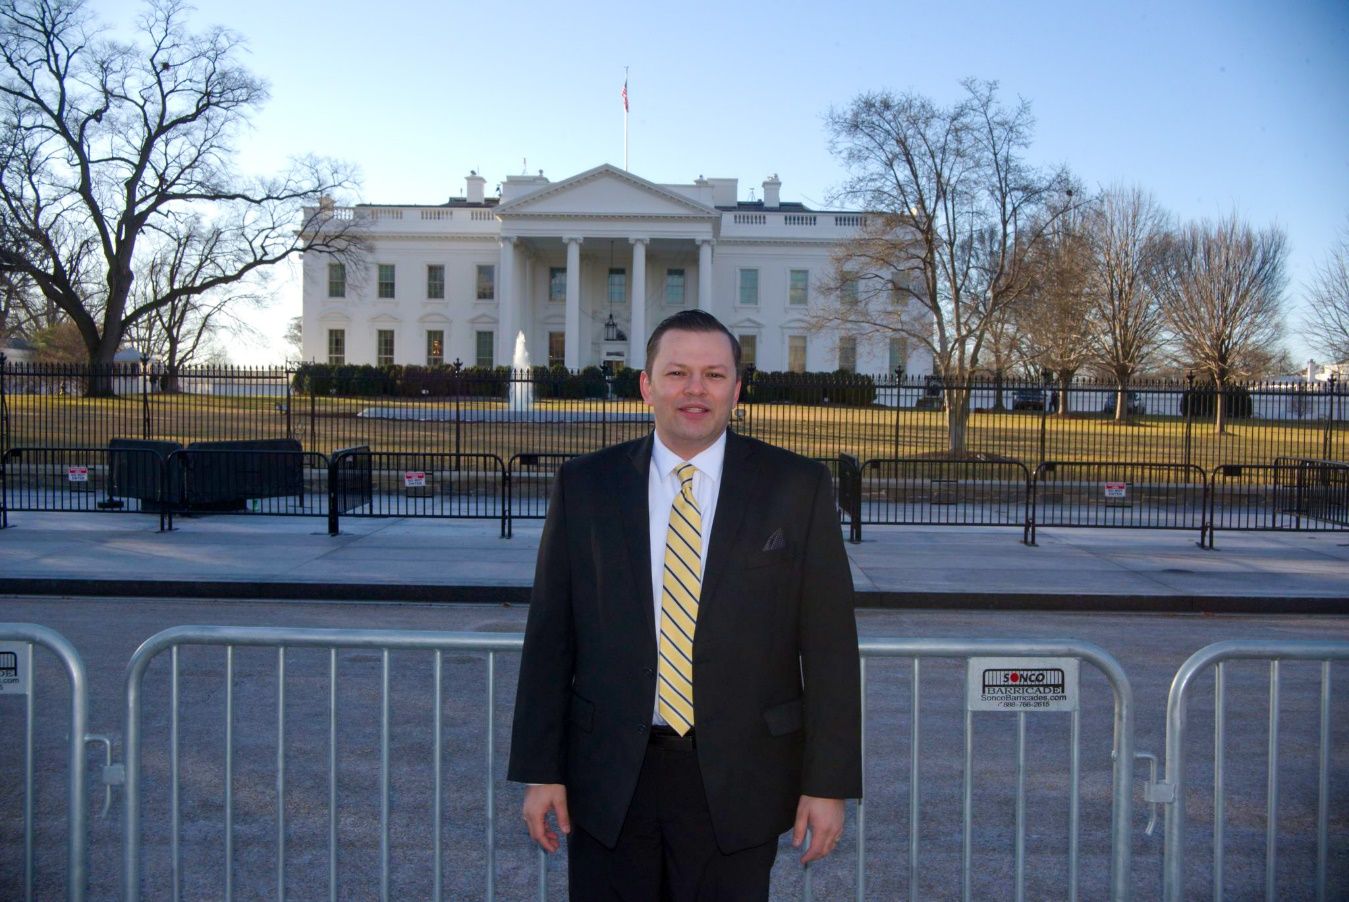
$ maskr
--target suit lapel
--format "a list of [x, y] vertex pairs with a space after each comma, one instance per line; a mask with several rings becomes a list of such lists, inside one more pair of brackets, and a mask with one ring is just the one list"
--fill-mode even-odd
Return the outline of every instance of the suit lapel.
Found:
[[612, 498], [620, 509], [620, 521], [623, 525], [628, 556], [629, 570], [636, 585], [636, 596], [641, 603], [648, 629], [646, 636], [654, 638], [655, 630], [650, 551], [649, 493], [648, 481], [653, 438], [649, 435], [637, 443], [627, 463], [617, 475]]
[[730, 564], [733, 546], [742, 526], [749, 500], [754, 497], [759, 474], [751, 465], [753, 445], [728, 430], [725, 455], [710, 545], [704, 571], [700, 605], [714, 597], [720, 579]]

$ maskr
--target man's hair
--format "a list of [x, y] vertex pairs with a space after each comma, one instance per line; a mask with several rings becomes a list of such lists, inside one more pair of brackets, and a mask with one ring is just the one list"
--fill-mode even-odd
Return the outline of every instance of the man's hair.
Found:
[[677, 312], [664, 319], [651, 333], [646, 346], [646, 369], [649, 376], [653, 375], [651, 368], [656, 357], [661, 338], [667, 332], [673, 330], [679, 331], [723, 334], [727, 337], [731, 345], [736, 374], [739, 378], [741, 366], [741, 347], [736, 337], [714, 315], [699, 309], [689, 309]]

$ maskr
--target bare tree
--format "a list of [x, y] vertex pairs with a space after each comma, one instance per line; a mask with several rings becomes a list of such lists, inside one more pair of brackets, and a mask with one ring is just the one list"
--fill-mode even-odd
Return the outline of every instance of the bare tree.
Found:
[[1349, 362], [1349, 224], [1345, 225], [1338, 237], [1337, 243], [1319, 265], [1312, 283], [1307, 289], [1306, 298], [1307, 314], [1302, 334], [1312, 348], [1333, 362]]
[[288, 352], [288, 360], [302, 360], [303, 354], [303, 319], [299, 316], [289, 318], [284, 336], [285, 345]]
[[1038, 370], [1052, 372], [1057, 384], [1058, 415], [1067, 415], [1071, 408], [1069, 387], [1073, 379], [1092, 357], [1090, 320], [1091, 248], [1087, 227], [1093, 212], [1088, 202], [1074, 201], [1074, 194], [1081, 195], [1080, 189], [1065, 191], [1055, 226], [1047, 232], [1037, 251], [1030, 258], [1033, 275], [1027, 295], [1014, 311], [1015, 327], [1025, 358]]
[[964, 81], [965, 97], [946, 109], [917, 94], [867, 93], [828, 116], [832, 150], [850, 171], [839, 197], [867, 211], [865, 228], [836, 253], [833, 289], [855, 283], [856, 289], [831, 292], [814, 316], [817, 325], [859, 335], [906, 336], [929, 349], [945, 388], [949, 447], [954, 452], [964, 451], [970, 399], [969, 381], [979, 365], [991, 332], [1027, 288], [1026, 257], [1054, 219], [1043, 212], [1066, 178], [1064, 172], [1038, 172], [1022, 159], [1034, 128], [1029, 106], [1024, 100], [1009, 108], [998, 100], [996, 82]]
[[[352, 186], [345, 166], [314, 158], [298, 160], [280, 177], [251, 179], [233, 170], [235, 136], [266, 97], [265, 85], [240, 65], [241, 39], [223, 28], [194, 33], [184, 25], [188, 8], [179, 0], [151, 0], [132, 44], [105, 40], [82, 0], [0, 0], [0, 163], [0, 215], [6, 225], [0, 267], [24, 274], [79, 330], [91, 365], [110, 363], [129, 325], [177, 302], [210, 294], [305, 249], [343, 253], [357, 238], [355, 221], [296, 222], [303, 205]], [[132, 293], [136, 275], [163, 246], [186, 241], [205, 223], [213, 237], [210, 257], [165, 292]], [[90, 394], [109, 393], [110, 381], [91, 379]], [[325, 215], [322, 203], [312, 213]]]
[[[237, 316], [240, 308], [254, 308], [263, 302], [258, 272], [249, 278], [231, 282], [205, 293], [191, 293], [178, 290], [183, 286], [198, 283], [217, 252], [221, 237], [215, 229], [200, 220], [184, 223], [179, 234], [170, 240], [157, 240], [133, 287], [131, 303], [149, 307], [151, 312], [132, 323], [127, 329], [142, 351], [163, 365], [162, 391], [179, 391], [179, 375], [184, 367], [197, 363], [215, 351], [212, 340], [223, 331], [236, 334], [251, 332], [251, 328]], [[165, 303], [153, 304], [159, 298], [168, 299]]]
[[1128, 416], [1127, 400], [1130, 383], [1159, 349], [1165, 320], [1156, 286], [1166, 254], [1168, 217], [1152, 196], [1139, 187], [1114, 187], [1103, 192], [1088, 223], [1091, 257], [1089, 296], [1091, 304], [1090, 338], [1098, 365], [1113, 377], [1117, 390], [1115, 420], [1120, 421]]
[[1215, 426], [1217, 433], [1225, 432], [1225, 391], [1234, 379], [1250, 375], [1249, 364], [1278, 343], [1283, 330], [1283, 295], [1285, 287], [1286, 236], [1275, 226], [1257, 232], [1233, 215], [1221, 221], [1187, 223], [1175, 236], [1160, 285], [1167, 327], [1173, 333], [1185, 360], [1209, 377], [1216, 391]]

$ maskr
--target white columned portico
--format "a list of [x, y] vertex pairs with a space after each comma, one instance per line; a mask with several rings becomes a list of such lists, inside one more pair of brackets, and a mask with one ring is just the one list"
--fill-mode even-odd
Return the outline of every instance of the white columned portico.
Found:
[[580, 364], [579, 359], [581, 339], [580, 334], [580, 247], [583, 239], [578, 236], [563, 237], [567, 247], [566, 280], [564, 365], [571, 370], [579, 369]]
[[713, 287], [712, 256], [713, 238], [698, 239], [699, 253], [699, 290], [698, 305], [701, 310], [711, 312]]
[[497, 359], [505, 361], [513, 361], [515, 340], [515, 334], [519, 327], [518, 306], [515, 302], [514, 286], [516, 281], [515, 262], [516, 237], [501, 237], [500, 242], [500, 260], [497, 268], [498, 324], [499, 331], [498, 344], [501, 356]]
[[644, 237], [635, 237], [628, 240], [633, 244], [632, 261], [631, 322], [629, 333], [630, 347], [628, 365], [639, 369], [645, 367], [646, 315], [646, 249], [649, 239]]

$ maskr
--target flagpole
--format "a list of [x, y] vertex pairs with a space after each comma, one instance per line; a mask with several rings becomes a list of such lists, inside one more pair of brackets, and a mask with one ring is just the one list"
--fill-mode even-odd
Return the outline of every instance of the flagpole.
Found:
[[628, 120], [628, 99], [627, 95], [628, 75], [628, 68], [630, 67], [625, 66], [624, 98], [624, 167], [625, 171], [629, 171], [629, 143]]

